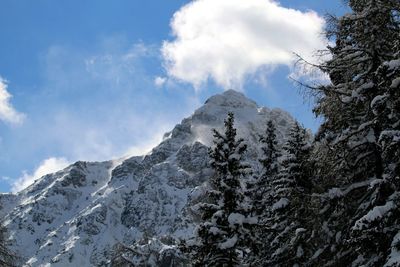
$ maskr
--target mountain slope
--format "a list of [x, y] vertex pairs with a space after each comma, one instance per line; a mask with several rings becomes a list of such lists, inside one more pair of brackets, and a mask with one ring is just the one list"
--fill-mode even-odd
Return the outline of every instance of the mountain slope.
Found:
[[258, 150], [258, 135], [264, 132], [267, 120], [272, 119], [277, 126], [279, 141], [283, 143], [294, 120], [288, 113], [278, 109], [261, 108], [240, 93], [231, 90], [210, 98], [189, 117], [184, 119], [170, 132], [165, 134], [164, 140], [147, 155], [138, 157], [132, 157], [122, 161], [90, 162], [78, 162], [59, 172], [42, 177], [29, 187], [15, 195], [5, 193], [0, 199], [4, 207], [1, 214], [6, 216], [6, 224], [10, 231], [10, 237], [14, 243], [14, 247], [24, 258], [24, 266], [107, 266], [110, 260], [113, 246], [120, 242], [131, 244], [135, 240], [145, 237], [159, 237], [166, 235], [185, 238], [191, 235], [194, 226], [187, 211], [188, 199], [193, 199], [211, 173], [208, 164], [208, 147], [212, 142], [211, 128], [221, 129], [225, 118], [228, 112], [234, 112], [239, 136], [244, 137], [250, 148], [246, 158], [256, 169]]

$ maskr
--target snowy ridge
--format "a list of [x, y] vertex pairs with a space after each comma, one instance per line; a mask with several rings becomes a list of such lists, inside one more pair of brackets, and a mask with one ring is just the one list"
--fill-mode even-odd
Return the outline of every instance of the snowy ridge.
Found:
[[211, 173], [208, 164], [208, 147], [212, 142], [211, 128], [221, 129], [228, 112], [234, 112], [239, 136], [244, 137], [250, 148], [247, 157], [252, 165], [257, 165], [258, 146], [258, 138], [265, 130], [267, 120], [271, 119], [276, 123], [278, 139], [283, 143], [294, 120], [287, 112], [277, 109], [262, 108], [239, 92], [231, 90], [210, 98], [191, 116], [185, 119], [170, 132], [165, 134], [164, 140], [147, 155], [129, 158], [121, 162], [114, 161], [98, 162], [78, 162], [59, 172], [42, 177], [31, 186], [16, 194], [3, 194], [0, 198], [4, 208], [1, 212], [6, 215], [6, 224], [10, 231], [10, 237], [14, 244], [14, 249], [24, 257], [24, 266], [108, 266], [114, 245], [120, 242], [130, 244], [141, 238], [157, 238], [162, 236], [187, 237], [192, 234], [193, 228], [192, 220], [187, 208], [202, 192], [201, 186]]

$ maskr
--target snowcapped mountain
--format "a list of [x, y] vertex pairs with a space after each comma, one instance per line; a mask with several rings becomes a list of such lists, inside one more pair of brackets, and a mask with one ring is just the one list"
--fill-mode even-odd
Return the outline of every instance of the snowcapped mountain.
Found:
[[249, 145], [249, 150], [246, 157], [256, 167], [258, 150], [258, 136], [265, 131], [267, 120], [272, 119], [277, 126], [279, 140], [283, 143], [294, 120], [288, 113], [278, 109], [261, 108], [257, 104], [240, 93], [231, 90], [210, 98], [189, 117], [182, 120], [172, 131], [165, 134], [163, 141], [147, 155], [128, 158], [124, 160], [113, 160], [102, 162], [78, 162], [57, 173], [47, 175], [39, 179], [32, 185], [17, 194], [2, 194], [0, 200], [3, 207], [0, 213], [5, 220], [15, 250], [23, 257], [25, 266], [108, 266], [114, 245], [121, 242], [127, 244], [144, 237], [160, 237], [166, 235], [183, 238], [192, 235], [193, 225], [188, 209], [190, 202], [201, 190], [201, 186], [208, 178], [211, 172], [208, 165], [208, 148], [212, 143], [212, 128], [222, 129], [224, 120], [229, 112], [234, 112], [238, 135], [244, 138]]

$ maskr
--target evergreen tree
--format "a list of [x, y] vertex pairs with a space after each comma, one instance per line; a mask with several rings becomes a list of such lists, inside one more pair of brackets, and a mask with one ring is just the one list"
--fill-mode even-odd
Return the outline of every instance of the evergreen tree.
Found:
[[278, 173], [279, 165], [278, 160], [280, 153], [278, 149], [278, 145], [276, 133], [276, 128], [273, 122], [270, 119], [267, 123], [267, 127], [264, 135], [260, 135], [259, 141], [261, 144], [261, 148], [263, 153], [262, 158], [258, 160], [262, 166], [262, 171], [256, 179], [256, 181], [251, 184], [251, 188], [248, 193], [250, 192], [253, 204], [253, 211], [256, 215], [260, 216], [265, 215], [266, 207], [271, 205], [270, 195], [271, 191], [271, 183], [276, 177]]
[[261, 159], [259, 161], [263, 167], [262, 172], [251, 185], [251, 189], [247, 192], [251, 195], [253, 211], [254, 215], [258, 217], [258, 223], [253, 230], [257, 241], [252, 243], [252, 250], [254, 253], [254, 258], [248, 260], [254, 265], [258, 265], [262, 266], [265, 257], [265, 253], [268, 249], [269, 245], [267, 241], [270, 231], [268, 222], [271, 212], [272, 201], [271, 194], [272, 189], [271, 184], [277, 177], [279, 169], [279, 164], [278, 160], [280, 153], [278, 149], [278, 145], [275, 125], [271, 119], [267, 123], [265, 134], [260, 136], [259, 140], [263, 154]]
[[[263, 167], [263, 172], [258, 182], [258, 186], [262, 195], [263, 195], [270, 189], [270, 185], [271, 181], [275, 178], [278, 173], [279, 166], [278, 159], [280, 155], [278, 148], [278, 145], [276, 132], [276, 128], [272, 120], [267, 121], [267, 127], [266, 131], [265, 136], [260, 136], [260, 141], [262, 145], [263, 157], [259, 160]], [[260, 197], [262, 200], [263, 198], [261, 195]]]
[[310, 256], [309, 250], [307, 242], [310, 238], [312, 230], [310, 224], [311, 217], [309, 203], [311, 188], [311, 184], [309, 178], [308, 164], [310, 152], [310, 147], [305, 129], [301, 128], [297, 122], [291, 130], [289, 138], [283, 148], [282, 154], [282, 167], [277, 177], [272, 183], [272, 197], [273, 201], [272, 210], [272, 215], [269, 222], [270, 229], [272, 230], [268, 243], [270, 247], [266, 252], [264, 266], [293, 266], [296, 264], [303, 265]]
[[188, 243], [190, 253], [195, 266], [240, 266], [244, 257], [249, 253], [247, 247], [249, 242], [251, 242], [250, 233], [250, 225], [255, 222], [249, 217], [249, 208], [246, 204], [242, 183], [242, 179], [248, 174], [249, 168], [247, 164], [243, 163], [243, 155], [247, 148], [242, 139], [236, 139], [236, 130], [234, 127], [234, 115], [230, 112], [225, 122], [225, 132], [221, 133], [214, 129], [214, 145], [210, 150], [211, 163], [214, 173], [208, 184], [207, 196], [205, 201], [196, 205], [202, 220], [195, 232], [195, 238]]
[[400, 5], [399, 0], [350, 0], [349, 5], [353, 12], [338, 19], [332, 18], [327, 35], [335, 40], [335, 45], [328, 48], [333, 58], [320, 68], [330, 76], [331, 84], [320, 87], [315, 112], [323, 117], [324, 121], [317, 135], [319, 153], [314, 154], [318, 157], [318, 175], [323, 175], [326, 193], [321, 195], [321, 215], [327, 218], [319, 235], [325, 234], [327, 244], [320, 244], [326, 250], [318, 252], [320, 264], [348, 266], [382, 266], [386, 261], [395, 235], [399, 230], [398, 212], [399, 192], [398, 172], [399, 168], [399, 119], [398, 66], [400, 23], [399, 17]]

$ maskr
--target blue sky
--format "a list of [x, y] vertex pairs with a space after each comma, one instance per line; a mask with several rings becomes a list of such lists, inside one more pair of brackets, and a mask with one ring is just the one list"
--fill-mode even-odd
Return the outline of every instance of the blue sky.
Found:
[[[279, 50], [274, 50], [281, 45], [289, 50], [297, 50], [307, 54], [312, 46], [320, 47], [321, 43], [316, 38], [309, 46], [307, 40], [293, 33], [291, 27], [300, 27], [295, 31], [313, 36], [318, 30], [313, 23], [320, 24], [322, 16], [326, 13], [342, 14], [346, 10], [341, 1], [306, 0], [302, 1], [287, 0], [274, 3], [268, 0], [197, 1], [159, 0], [136, 1], [126, 0], [105, 1], [85, 0], [52, 1], [48, 0], [2, 0], [0, 11], [0, 128], [0, 192], [22, 189], [23, 184], [51, 170], [55, 170], [77, 160], [104, 160], [130, 154], [139, 154], [145, 152], [160, 140], [162, 134], [198, 107], [210, 96], [229, 88], [241, 90], [261, 105], [283, 108], [291, 113], [306, 126], [315, 131], [318, 125], [310, 110], [310, 103], [304, 103], [303, 98], [287, 77], [295, 71], [291, 69], [286, 53], [278, 58]], [[254, 54], [242, 58], [240, 49], [246, 49]], [[284, 20], [270, 10], [278, 6]], [[241, 23], [229, 27], [232, 18]], [[260, 23], [252, 20], [261, 14]], [[202, 14], [206, 10], [213, 11]]]

